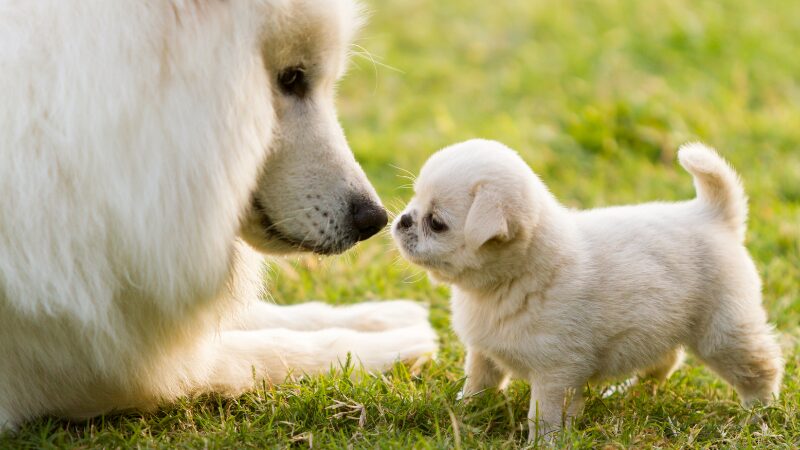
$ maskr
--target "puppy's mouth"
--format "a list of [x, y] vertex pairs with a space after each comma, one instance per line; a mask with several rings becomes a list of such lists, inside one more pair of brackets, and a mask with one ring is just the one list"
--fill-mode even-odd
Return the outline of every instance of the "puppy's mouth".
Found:
[[452, 264], [438, 257], [419, 253], [416, 249], [409, 246], [404, 238], [397, 239], [398, 247], [403, 257], [412, 263], [430, 270], [445, 270], [452, 268]]
[[256, 196], [252, 200], [252, 205], [261, 226], [261, 231], [268, 239], [280, 242], [282, 244], [297, 251], [303, 251], [310, 252], [321, 255], [330, 255], [339, 254], [350, 248], [355, 242], [348, 244], [345, 242], [337, 242], [327, 245], [321, 245], [306, 239], [300, 240], [286, 233], [279, 228], [278, 224], [274, 222], [267, 212], [261, 201]]
[[439, 271], [442, 270], [446, 270], [452, 267], [452, 264], [446, 261], [440, 259], [434, 258], [413, 257], [408, 260], [426, 269]]

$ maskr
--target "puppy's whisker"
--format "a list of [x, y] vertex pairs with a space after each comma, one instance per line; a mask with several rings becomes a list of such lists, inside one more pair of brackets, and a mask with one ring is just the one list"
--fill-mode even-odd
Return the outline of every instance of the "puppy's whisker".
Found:
[[400, 171], [405, 173], [406, 175], [412, 179], [416, 179], [417, 178], [416, 174], [407, 169], [398, 166], [390, 163], [390, 167], [394, 168]]
[[399, 178], [410, 181], [413, 183], [415, 180], [415, 178], [413, 177], [398, 174], [396, 177]]
[[409, 284], [413, 284], [417, 283], [425, 278], [426, 275], [424, 271], [420, 271], [405, 278], [404, 277], [403, 283]]
[[388, 211], [395, 217], [404, 209], [404, 203], [401, 199], [397, 198], [393, 198], [389, 203]]
[[398, 166], [392, 165], [390, 166], [404, 173], [399, 174], [396, 174], [397, 177], [400, 178], [407, 180], [412, 182], [408, 185], [413, 187], [413, 185], [417, 178], [417, 176], [413, 173], [409, 171]]
[[403, 265], [403, 261], [401, 260], [396, 260], [390, 263], [390, 267], [395, 268], [406, 269], [409, 267]]
[[406, 269], [407, 269], [411, 267], [410, 263], [403, 258], [402, 255], [397, 255], [390, 264], [394, 267], [402, 267]]

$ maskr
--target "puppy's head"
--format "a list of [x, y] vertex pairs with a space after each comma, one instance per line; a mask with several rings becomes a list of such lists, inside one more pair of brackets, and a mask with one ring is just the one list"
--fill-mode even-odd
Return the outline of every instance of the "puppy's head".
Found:
[[360, 22], [359, 5], [352, 0], [286, 0], [275, 4], [265, 31], [261, 50], [264, 68], [272, 88], [272, 97], [275, 120], [274, 137], [253, 196], [252, 205], [243, 222], [242, 235], [251, 245], [263, 251], [277, 253], [304, 250], [325, 254], [341, 252], [378, 232], [387, 222], [387, 215], [377, 195], [352, 153], [337, 119], [334, 102], [336, 81], [344, 74], [351, 39]]
[[402, 213], [398, 215], [392, 226], [392, 235], [403, 256], [410, 261], [425, 268], [434, 279], [450, 283], [478, 286], [490, 283], [518, 263], [519, 254], [524, 252], [532, 230], [537, 220], [537, 208], [535, 196], [537, 178], [520, 157], [512, 150], [497, 142], [482, 140], [472, 140], [442, 149], [427, 161], [415, 183], [415, 196]]

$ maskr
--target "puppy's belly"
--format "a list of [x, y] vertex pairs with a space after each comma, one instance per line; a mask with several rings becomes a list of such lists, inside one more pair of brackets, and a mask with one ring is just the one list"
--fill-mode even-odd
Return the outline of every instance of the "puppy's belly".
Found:
[[[546, 372], [563, 367], [579, 365], [585, 367], [591, 364], [591, 357], [585, 354], [565, 350], [563, 337], [552, 334], [537, 334], [533, 335], [520, 333], [512, 337], [507, 334], [501, 339], [487, 339], [476, 345], [487, 355], [496, 362], [499, 367], [516, 378], [527, 379], [537, 372]], [[588, 369], [581, 372], [588, 373]]]
[[[510, 319], [496, 317], [496, 311], [488, 308], [476, 310], [472, 307], [480, 302], [454, 303], [453, 314], [453, 327], [456, 333], [467, 346], [477, 348], [496, 362], [498, 366], [516, 377], [526, 379], [537, 373], [569, 371], [586, 380], [599, 381], [630, 376], [656, 365], [665, 354], [683, 343], [691, 332], [687, 327], [690, 322], [681, 311], [671, 313], [661, 310], [661, 317], [643, 313], [633, 314], [627, 308], [623, 317], [614, 316], [601, 318], [570, 309], [557, 308], [534, 317], [522, 315]], [[572, 313], [569, 321], [558, 319]]]
[[595, 381], [600, 381], [631, 376], [658, 363], [664, 355], [679, 346], [680, 342], [672, 336], [648, 332], [644, 330], [630, 330], [611, 337], [605, 346], [598, 347], [596, 357], [596, 368], [590, 380]]
[[576, 374], [583, 373], [587, 381], [602, 381], [629, 377], [654, 366], [661, 361], [664, 355], [681, 345], [681, 340], [678, 336], [668, 333], [658, 333], [645, 327], [643, 328], [630, 328], [612, 335], [604, 340], [602, 331], [592, 335], [590, 340], [583, 340], [570, 333], [551, 332], [532, 335], [522, 333], [512, 337], [508, 332], [501, 335], [482, 335], [480, 340], [476, 340], [474, 336], [468, 336], [464, 342], [479, 349], [493, 360], [502, 369], [517, 378], [526, 379], [537, 372], [561, 371], [566, 368], [571, 368]]
[[519, 356], [511, 352], [503, 351], [487, 351], [486, 353], [496, 364], [500, 368], [505, 372], [512, 375], [512, 377], [520, 379], [527, 379], [529, 377], [534, 365], [528, 360], [523, 359]]

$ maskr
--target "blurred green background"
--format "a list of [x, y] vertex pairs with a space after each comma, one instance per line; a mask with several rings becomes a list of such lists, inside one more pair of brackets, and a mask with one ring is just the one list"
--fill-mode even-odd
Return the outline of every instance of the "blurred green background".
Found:
[[[557, 445], [579, 448], [732, 448], [797, 447], [800, 443], [800, 374], [797, 369], [800, 310], [800, 5], [796, 0], [661, 1], [611, 0], [584, 1], [369, 0], [369, 22], [354, 47], [351, 71], [339, 86], [339, 112], [351, 146], [390, 210], [399, 211], [412, 194], [405, 170], [416, 174], [428, 156], [443, 146], [472, 137], [495, 138], [518, 150], [564, 204], [582, 208], [657, 200], [686, 200], [694, 195], [691, 179], [674, 161], [679, 144], [697, 139], [716, 147], [741, 173], [752, 203], [747, 242], [764, 280], [764, 303], [780, 335], [788, 366], [783, 395], [775, 406], [758, 410], [759, 420], [740, 408], [733, 390], [692, 359], [663, 386], [643, 385], [603, 399], [603, 386], [586, 387], [587, 407], [576, 428], [560, 437]], [[462, 379], [462, 348], [449, 328], [447, 287], [430, 285], [424, 273], [401, 260], [385, 233], [339, 257], [321, 259], [307, 256], [276, 259], [270, 266], [269, 282], [275, 302], [292, 303], [313, 299], [343, 304], [370, 299], [409, 298], [431, 303], [431, 318], [443, 342], [439, 360], [415, 377], [400, 365], [389, 375], [353, 382], [345, 376], [322, 377], [263, 389], [234, 400], [213, 397], [188, 400], [155, 412], [108, 417], [77, 424], [45, 420], [26, 426], [19, 435], [0, 440], [5, 447], [241, 447], [442, 448], [515, 447], [524, 445], [528, 386], [516, 382], [507, 394], [488, 394], [467, 405], [454, 400]]]

